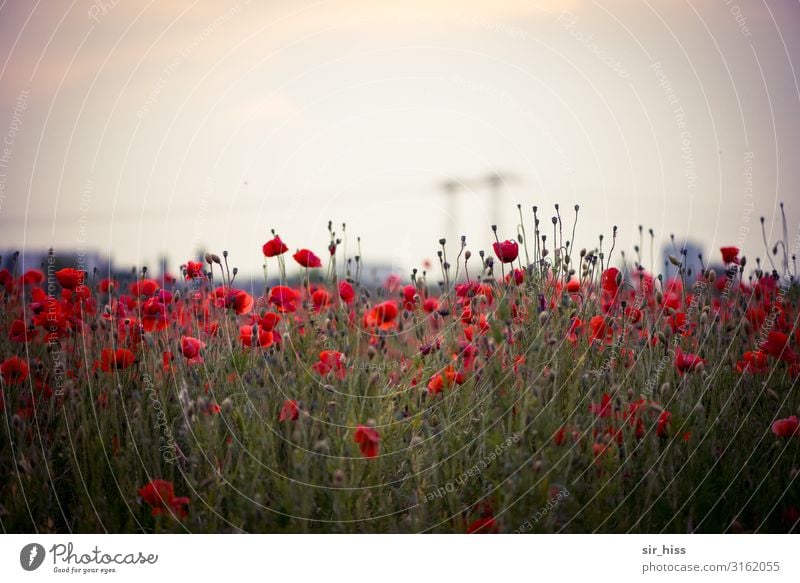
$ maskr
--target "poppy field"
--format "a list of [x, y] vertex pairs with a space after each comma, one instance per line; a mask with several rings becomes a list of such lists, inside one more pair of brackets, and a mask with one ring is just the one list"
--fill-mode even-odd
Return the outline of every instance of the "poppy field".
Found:
[[695, 261], [676, 242], [664, 265], [654, 262], [655, 234], [638, 226], [639, 244], [621, 250], [616, 226], [585, 249], [574, 246], [579, 210], [556, 208], [520, 207], [516, 229], [491, 228], [496, 241], [489, 249], [472, 249], [468, 241], [432, 240], [433, 262], [373, 286], [362, 282], [363, 261], [331, 223], [327, 250], [309, 250], [272, 232], [262, 242], [263, 278], [244, 289], [226, 251], [189, 259], [174, 276], [137, 268], [124, 276], [59, 266], [57, 249], [40, 268], [0, 270], [0, 525], [6, 533], [264, 532], [269, 533], [684, 533], [793, 532], [800, 522], [799, 344], [796, 240], [765, 241], [764, 249], [715, 248], [700, 258], [701, 269], [686, 268]]

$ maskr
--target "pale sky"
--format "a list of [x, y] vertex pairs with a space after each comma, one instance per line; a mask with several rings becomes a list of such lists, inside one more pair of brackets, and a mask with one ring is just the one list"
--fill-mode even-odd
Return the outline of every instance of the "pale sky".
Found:
[[788, 204], [790, 239], [800, 230], [800, 94], [795, 70], [800, 56], [800, 5], [796, 0], [754, 1], [555, 0], [253, 1], [4, 0], [0, 10], [0, 249], [92, 249], [112, 254], [118, 265], [153, 265], [164, 251], [175, 268], [202, 247], [218, 252], [226, 248], [243, 273], [258, 273], [269, 228], [276, 228], [292, 251], [305, 246], [325, 257], [327, 221], [347, 222], [351, 251], [359, 234], [366, 261], [389, 263], [401, 274], [436, 254], [438, 239], [447, 233], [448, 209], [440, 184], [445, 180], [465, 181], [454, 222], [473, 250], [488, 248], [492, 215], [487, 189], [476, 181], [495, 170], [515, 176], [503, 190], [498, 230], [504, 240], [516, 234], [516, 202], [522, 203], [529, 232], [532, 227], [531, 205], [538, 204], [548, 222], [557, 201], [571, 222], [573, 204], [582, 205], [576, 246], [593, 246], [598, 234], [620, 225], [619, 246], [632, 249], [641, 223], [661, 237], [687, 235], [709, 249], [739, 243], [750, 257], [764, 254], [758, 217], [764, 214], [775, 239], [780, 234], [778, 200]]

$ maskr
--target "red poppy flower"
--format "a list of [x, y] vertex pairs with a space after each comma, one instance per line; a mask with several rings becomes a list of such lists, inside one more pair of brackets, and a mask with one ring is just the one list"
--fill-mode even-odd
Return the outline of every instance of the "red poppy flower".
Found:
[[133, 352], [125, 348], [119, 348], [115, 350], [110, 348], [106, 348], [102, 350], [101, 357], [101, 367], [104, 372], [110, 372], [114, 370], [123, 370], [135, 363], [135, 357]]
[[606, 323], [606, 319], [604, 316], [596, 315], [591, 318], [588, 325], [589, 329], [589, 335], [590, 343], [599, 342], [603, 342], [607, 344], [613, 343], [614, 339], [614, 333], [613, 328]]
[[317, 373], [324, 377], [332, 371], [339, 380], [343, 380], [346, 376], [345, 357], [343, 353], [331, 350], [325, 350], [319, 353], [319, 361], [312, 366]]
[[510, 263], [517, 259], [519, 251], [519, 247], [517, 242], [513, 240], [505, 240], [507, 241], [493, 243], [493, 247], [496, 257], [503, 263]]
[[293, 400], [285, 400], [280, 411], [279, 418], [279, 422], [283, 422], [289, 420], [294, 421], [298, 419], [299, 415], [299, 410], [297, 401]]
[[35, 285], [43, 282], [45, 278], [44, 274], [41, 270], [35, 269], [30, 269], [25, 272], [22, 277], [22, 281], [23, 285]]
[[315, 311], [319, 312], [328, 308], [330, 304], [330, 294], [324, 289], [321, 288], [314, 291], [312, 295], [312, 300], [314, 307]]
[[316, 256], [313, 252], [307, 249], [301, 249], [293, 255], [293, 257], [297, 263], [306, 268], [319, 268], [322, 266], [320, 258]]
[[251, 295], [245, 291], [232, 288], [226, 292], [225, 299], [225, 304], [226, 308], [233, 308], [237, 315], [247, 314], [253, 309], [254, 301]]
[[700, 365], [705, 364], [705, 359], [693, 354], [687, 353], [683, 353], [679, 347], [676, 351], [674, 363], [680, 374], [693, 371]]
[[188, 505], [190, 501], [188, 497], [176, 497], [174, 493], [174, 486], [171, 482], [161, 479], [156, 479], [138, 489], [138, 493], [142, 500], [150, 506], [152, 516], [156, 517], [164, 514], [171, 513], [180, 518], [185, 518], [188, 514]]
[[[263, 329], [259, 326], [257, 326], [258, 330], [258, 338], [257, 345], [263, 348], [269, 348], [274, 342], [274, 335], [272, 331]], [[250, 325], [240, 327], [240, 340], [244, 346], [251, 347], [254, 345], [253, 337], [254, 331], [254, 327]]]
[[187, 358], [189, 363], [203, 363], [203, 359], [200, 353], [201, 349], [205, 348], [205, 343], [196, 338], [185, 336], [181, 337], [181, 350], [183, 355]]
[[423, 311], [430, 314], [438, 309], [439, 303], [437, 299], [429, 297], [424, 300], [423, 305]]
[[662, 411], [659, 416], [657, 422], [656, 432], [659, 437], [667, 437], [672, 415], [670, 411]]
[[9, 339], [14, 342], [23, 343], [30, 341], [35, 334], [35, 331], [30, 331], [24, 321], [20, 319], [16, 319], [12, 323], [9, 330]]
[[275, 237], [265, 243], [262, 247], [263, 255], [268, 258], [273, 257], [279, 256], [288, 251], [288, 247], [283, 243], [279, 236], [275, 235]]
[[166, 306], [156, 297], [150, 297], [142, 304], [142, 324], [145, 330], [149, 332], [156, 331], [160, 331], [166, 329], [168, 325]]
[[354, 441], [359, 444], [360, 451], [363, 457], [369, 458], [373, 458], [378, 455], [379, 449], [380, 436], [378, 432], [375, 428], [362, 425], [358, 425], [354, 435]]
[[790, 337], [782, 332], [776, 331], [771, 331], [768, 335], [767, 340], [762, 343], [761, 348], [763, 351], [777, 359], [791, 363], [795, 362], [799, 359], [789, 345]]
[[29, 377], [29, 367], [27, 362], [23, 359], [16, 356], [11, 356], [0, 364], [0, 374], [5, 385], [12, 385], [21, 384]]
[[739, 255], [740, 250], [738, 247], [732, 246], [726, 246], [720, 248], [724, 264], [739, 264], [738, 253]]
[[566, 288], [568, 292], [572, 294], [575, 293], [579, 293], [581, 289], [581, 285], [579, 281], [575, 279], [571, 279], [567, 284]]
[[467, 534], [495, 534], [498, 532], [496, 522], [493, 516], [491, 516], [480, 518], [472, 522], [467, 529]]
[[800, 425], [797, 416], [791, 416], [786, 418], [777, 420], [773, 423], [771, 428], [773, 433], [779, 437], [790, 437], [796, 435], [800, 435]]
[[84, 283], [86, 272], [72, 268], [64, 268], [55, 273], [56, 278], [62, 287], [69, 290], [73, 290]]
[[372, 308], [365, 316], [365, 327], [371, 327], [375, 326], [385, 330], [395, 326], [395, 320], [399, 312], [397, 305], [394, 301], [386, 301]]
[[604, 393], [601, 399], [601, 404], [590, 403], [589, 407], [589, 411], [596, 415], [597, 417], [604, 418], [610, 417], [612, 413], [612, 406], [613, 402], [609, 394]]
[[110, 278], [103, 278], [98, 284], [98, 289], [103, 293], [108, 293], [112, 286], [117, 289], [117, 282]]
[[257, 322], [260, 328], [266, 331], [273, 331], [274, 329], [281, 320], [281, 316], [276, 313], [272, 312], [266, 312], [263, 316], [259, 318]]
[[748, 372], [752, 374], [762, 374], [767, 372], [768, 368], [768, 362], [767, 355], [758, 349], [757, 351], [749, 351], [744, 353], [743, 359], [737, 362], [736, 367], [737, 372], [741, 373]]
[[129, 288], [131, 294], [136, 297], [143, 296], [152, 296], [158, 291], [159, 287], [158, 282], [152, 279], [142, 279], [131, 284]]
[[279, 285], [271, 288], [268, 301], [275, 306], [281, 312], [294, 312], [296, 309], [294, 303], [298, 298], [297, 294], [290, 288], [286, 286]]
[[188, 261], [186, 265], [186, 273], [185, 278], [188, 280], [193, 279], [200, 278], [204, 276], [203, 271], [203, 262]]
[[355, 292], [353, 286], [349, 282], [345, 281], [341, 281], [338, 286], [339, 296], [343, 302], [348, 304], [352, 302], [355, 298]]

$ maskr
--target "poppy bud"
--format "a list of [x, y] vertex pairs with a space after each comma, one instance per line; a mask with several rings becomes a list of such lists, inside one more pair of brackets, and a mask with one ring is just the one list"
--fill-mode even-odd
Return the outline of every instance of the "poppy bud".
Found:
[[471, 257], [471, 251], [467, 250], [465, 253], [465, 260], [469, 260]]
[[211, 254], [212, 263], [213, 262], [219, 264], [221, 264], [221, 260], [219, 256], [215, 254]]
[[670, 263], [675, 266], [679, 266], [680, 265], [680, 261], [674, 256], [673, 255], [669, 255], [668, 258]]
[[205, 254], [204, 258], [207, 263], [211, 265], [213, 262], [212, 255], [209, 253], [205, 253]]
[[716, 274], [715, 270], [711, 269], [709, 269], [706, 273], [706, 279], [708, 283], [713, 283], [716, 279]]

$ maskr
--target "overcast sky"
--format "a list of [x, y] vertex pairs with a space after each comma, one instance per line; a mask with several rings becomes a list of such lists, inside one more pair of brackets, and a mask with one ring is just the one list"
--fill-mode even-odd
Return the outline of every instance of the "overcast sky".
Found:
[[593, 246], [599, 233], [620, 227], [620, 246], [630, 248], [638, 241], [638, 224], [654, 228], [658, 236], [688, 236], [709, 249], [739, 243], [749, 256], [764, 255], [758, 217], [765, 214], [772, 239], [780, 236], [778, 200], [788, 203], [790, 238], [800, 230], [800, 94], [795, 70], [800, 54], [800, 5], [797, 1], [655, 0], [541, 1], [532, 0], [276, 1], [55, 1], [4, 0], [0, 10], [0, 248], [96, 249], [127, 265], [153, 265], [163, 251], [176, 267], [200, 248], [229, 251], [242, 272], [260, 271], [261, 245], [274, 227], [291, 248], [308, 247], [323, 256], [327, 221], [347, 222], [351, 248], [360, 234], [364, 259], [389, 263], [400, 273], [435, 255], [438, 238], [448, 233], [449, 209], [440, 183], [445, 180], [463, 181], [453, 221], [472, 249], [487, 248], [494, 211], [482, 178], [491, 172], [507, 173], [498, 219], [501, 238], [515, 235], [517, 201], [531, 230], [531, 205], [538, 204], [548, 222], [557, 201], [570, 220], [574, 203], [582, 205], [576, 246]]

